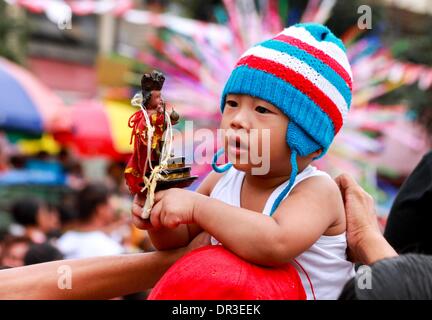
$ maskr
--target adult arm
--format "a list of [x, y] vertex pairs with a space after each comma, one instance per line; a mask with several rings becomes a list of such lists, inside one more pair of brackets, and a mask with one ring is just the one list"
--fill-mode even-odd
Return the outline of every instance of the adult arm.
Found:
[[[188, 247], [171, 251], [166, 251], [147, 253], [133, 254], [57, 261], [3, 270], [0, 271], [0, 299], [109, 299], [145, 290], [151, 288], [175, 261], [187, 252], [206, 244], [208, 240], [208, 235], [202, 234], [195, 239]], [[63, 288], [68, 282], [62, 282], [63, 277], [67, 277], [68, 268], [71, 272], [71, 289]]]

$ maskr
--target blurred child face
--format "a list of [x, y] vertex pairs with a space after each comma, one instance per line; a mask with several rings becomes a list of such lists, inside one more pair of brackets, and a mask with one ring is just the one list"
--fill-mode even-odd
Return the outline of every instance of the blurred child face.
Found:
[[56, 230], [60, 229], [60, 220], [58, 212], [55, 210], [50, 210], [44, 206], [40, 206], [37, 216], [37, 224], [41, 231], [45, 233]]
[[3, 265], [11, 267], [19, 267], [24, 265], [24, 258], [26, 253], [27, 253], [29, 246], [29, 244], [25, 242], [17, 242], [12, 244], [5, 250], [4, 255], [2, 262]]
[[[255, 155], [250, 152], [252, 148], [258, 149], [261, 160], [269, 162], [269, 175], [285, 175], [289, 174], [291, 170], [290, 161], [289, 162], [291, 152], [286, 142], [286, 132], [289, 121], [288, 117], [284, 114], [275, 106], [261, 99], [247, 95], [229, 94], [226, 98], [224, 110], [222, 117], [221, 129], [228, 130], [224, 140], [226, 153], [230, 162], [232, 162], [235, 168], [242, 171], [250, 172], [252, 168], [257, 166]], [[317, 152], [306, 157], [298, 157], [299, 169], [308, 165], [317, 154]], [[246, 154], [251, 161], [246, 162], [242, 161], [241, 157], [245, 158]], [[251, 134], [254, 130], [257, 134]]]
[[115, 219], [115, 213], [112, 199], [111, 197], [104, 203], [99, 205], [96, 210], [97, 215], [98, 219], [102, 222], [103, 225], [108, 225], [112, 223]]

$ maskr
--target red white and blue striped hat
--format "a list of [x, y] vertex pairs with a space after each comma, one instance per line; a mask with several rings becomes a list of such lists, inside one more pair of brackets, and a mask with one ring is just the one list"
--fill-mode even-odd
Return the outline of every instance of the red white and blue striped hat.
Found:
[[289, 123], [286, 138], [291, 151], [292, 174], [296, 175], [296, 154], [305, 156], [322, 148], [322, 156], [326, 153], [334, 137], [341, 128], [350, 106], [352, 95], [352, 75], [350, 66], [343, 43], [325, 26], [313, 23], [295, 24], [284, 30], [273, 38], [260, 43], [246, 51], [238, 61], [226, 84], [222, 95], [221, 108], [223, 113], [226, 96], [230, 94], [244, 94], [260, 98], [276, 106], [289, 118]]

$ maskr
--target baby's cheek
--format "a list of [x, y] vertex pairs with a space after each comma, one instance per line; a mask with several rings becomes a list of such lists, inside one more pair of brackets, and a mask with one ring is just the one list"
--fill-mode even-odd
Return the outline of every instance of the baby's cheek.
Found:
[[225, 130], [229, 129], [230, 125], [229, 127], [229, 120], [227, 116], [223, 112], [219, 128], [223, 130]]
[[290, 151], [290, 150], [287, 144], [286, 139], [285, 133], [283, 134], [282, 135], [280, 130], [276, 131], [272, 131], [271, 133], [270, 142], [270, 148], [271, 160], [274, 161], [278, 161], [287, 159], [287, 155], [289, 155]]

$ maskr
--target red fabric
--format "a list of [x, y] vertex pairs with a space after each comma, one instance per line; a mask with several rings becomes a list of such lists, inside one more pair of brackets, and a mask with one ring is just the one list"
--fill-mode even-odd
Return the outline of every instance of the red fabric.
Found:
[[255, 69], [267, 72], [281, 79], [286, 81], [307, 96], [329, 116], [333, 123], [335, 128], [335, 136], [342, 126], [343, 121], [341, 113], [335, 103], [314, 84], [302, 75], [287, 67], [277, 62], [254, 56], [247, 56], [239, 60], [237, 66], [245, 65]]
[[67, 135], [57, 136], [62, 143], [70, 143], [75, 151], [82, 156], [105, 155], [117, 160], [119, 154], [115, 149], [112, 140], [112, 135], [109, 120], [102, 104], [95, 101], [84, 101], [71, 107], [71, 121], [73, 124], [73, 130], [69, 136]]
[[[127, 164], [125, 171], [125, 180], [132, 194], [138, 194], [142, 189], [143, 185], [143, 176], [149, 173], [149, 165], [145, 166], [147, 155], [147, 140], [146, 131], [147, 133], [145, 118], [141, 110], [139, 110], [132, 115], [129, 120], [129, 126], [132, 130], [130, 143], [134, 145], [133, 149], [133, 153]], [[150, 121], [155, 130], [153, 134], [152, 143], [151, 160], [153, 161], [158, 159], [156, 151], [159, 142], [162, 137], [163, 133], [164, 118], [163, 114], [159, 114], [153, 113], [150, 118]]]
[[306, 300], [306, 295], [301, 280], [295, 268], [289, 264], [283, 267], [275, 268], [262, 267], [246, 262], [223, 247], [224, 246], [208, 246], [196, 250], [186, 255], [177, 261], [165, 274], [156, 285], [149, 296], [148, 300]]
[[139, 110], [130, 117], [128, 125], [132, 130], [130, 143], [134, 145], [133, 149], [133, 153], [127, 164], [125, 171], [125, 181], [128, 186], [131, 193], [136, 194], [140, 192], [142, 188], [143, 179], [144, 171], [148, 171], [148, 165], [146, 169], [144, 166], [147, 156], [147, 145], [145, 133], [146, 133], [146, 128], [145, 119], [141, 110]]

